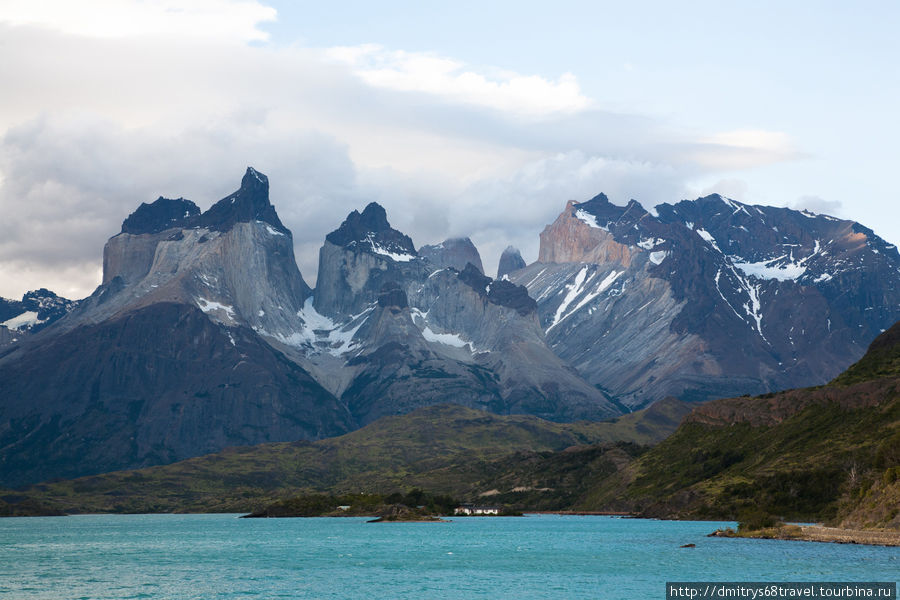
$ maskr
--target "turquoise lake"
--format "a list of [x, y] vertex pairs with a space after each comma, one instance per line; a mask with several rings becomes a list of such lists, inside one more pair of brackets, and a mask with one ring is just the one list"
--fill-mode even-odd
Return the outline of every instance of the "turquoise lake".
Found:
[[[729, 523], [659, 521], [617, 518], [539, 515], [520, 518], [465, 518], [446, 523], [367, 524], [362, 518], [302, 519], [239, 519], [234, 515], [92, 515], [54, 518], [0, 518], [0, 599], [126, 599], [297, 598], [378, 599], [382, 598], [603, 599], [663, 598], [666, 580], [757, 581], [896, 581], [900, 572], [900, 549], [800, 542], [706, 538], [706, 534]], [[678, 548], [692, 542], [697, 548]]]

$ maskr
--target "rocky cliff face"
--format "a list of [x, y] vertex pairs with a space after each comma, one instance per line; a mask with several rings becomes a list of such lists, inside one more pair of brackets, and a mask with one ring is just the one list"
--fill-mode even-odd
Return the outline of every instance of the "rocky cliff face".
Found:
[[590, 385], [548, 349], [537, 318], [536, 305], [523, 287], [486, 277], [468, 256], [464, 269], [440, 265], [459, 260], [460, 254], [442, 250], [463, 247], [476, 252], [470, 242], [426, 248], [424, 253], [416, 253], [409, 238], [391, 228], [381, 207], [371, 203], [361, 214], [354, 211], [338, 229], [327, 236], [320, 255], [319, 283], [315, 292], [314, 308], [324, 320], [318, 339], [342, 339], [340, 345], [317, 344], [302, 357], [327, 388], [340, 397], [361, 425], [382, 416], [447, 401], [501, 413], [528, 413], [559, 420], [613, 416], [620, 411], [602, 392]]
[[[203, 212], [190, 200], [162, 198], [139, 207], [105, 245], [103, 284], [64, 316], [28, 340], [0, 334], [0, 450], [0, 486], [170, 462], [232, 446], [282, 440], [313, 439], [349, 431], [383, 416], [448, 401], [503, 413], [529, 413], [559, 420], [616, 416], [621, 409], [556, 356], [546, 345], [534, 301], [523, 286], [484, 277], [472, 243], [452, 242], [421, 257], [409, 237], [391, 227], [383, 208], [374, 203], [351, 215], [327, 236], [320, 255], [319, 285], [314, 296], [295, 266], [291, 236], [268, 201], [268, 179], [251, 168], [244, 174], [240, 189]], [[467, 259], [463, 269], [440, 265], [458, 262]]]
[[468, 264], [472, 264], [479, 272], [484, 273], [481, 257], [477, 249], [470, 239], [466, 237], [448, 239], [437, 245], [426, 245], [421, 247], [418, 252], [420, 256], [427, 260], [437, 268], [444, 268], [451, 267], [461, 271], [465, 269]]
[[295, 265], [291, 233], [285, 229], [268, 200], [268, 179], [250, 167], [244, 176], [239, 190], [216, 203], [203, 214], [191, 201], [159, 199], [151, 204], [144, 204], [124, 221], [122, 232], [109, 240], [105, 246], [103, 284], [63, 325], [67, 328], [103, 321], [123, 312], [162, 302], [174, 302], [197, 307], [225, 326], [245, 326], [266, 335], [287, 338], [303, 325], [298, 314], [311, 292]]
[[857, 223], [786, 209], [746, 205], [718, 196], [656, 207], [656, 217], [634, 201], [620, 208], [601, 195], [585, 203], [570, 202], [556, 221], [542, 232], [539, 262], [512, 274], [511, 280], [525, 285], [536, 300], [550, 346], [590, 380], [634, 408], [669, 395], [696, 400], [824, 383], [860, 356], [868, 342], [900, 316], [900, 257], [897, 250]]
[[353, 418], [339, 401], [275, 346], [282, 340], [304, 340], [309, 327], [303, 312], [312, 295], [295, 264], [290, 232], [284, 228], [268, 199], [268, 182], [264, 175], [248, 168], [239, 190], [202, 213], [191, 201], [162, 199], [143, 205], [125, 220], [122, 232], [110, 239], [104, 250], [104, 283], [67, 315], [28, 340], [9, 345], [0, 358], [0, 483], [19, 483], [45, 477], [72, 476], [174, 461], [229, 446], [325, 437], [355, 428]]
[[71, 477], [135, 467], [163, 464], [236, 446], [327, 437], [350, 431], [352, 419], [333, 397], [305, 372], [245, 327], [221, 327], [195, 306], [173, 303], [155, 303], [98, 324], [77, 328], [27, 348], [21, 361], [0, 363], [3, 402], [0, 414], [0, 480], [7, 487], [59, 477]]
[[522, 257], [518, 249], [512, 246], [510, 246], [505, 249], [501, 255], [498, 266], [497, 279], [502, 279], [504, 275], [506, 275], [512, 272], [526, 267], [526, 263]]
[[328, 234], [320, 253], [317, 284], [314, 305], [315, 309], [320, 313], [334, 319], [340, 319], [359, 314], [375, 302], [384, 286], [402, 281], [413, 281], [422, 279], [428, 269], [427, 264], [418, 255], [410, 238], [389, 225], [384, 208], [376, 203], [370, 203], [361, 213], [353, 211], [338, 229]]

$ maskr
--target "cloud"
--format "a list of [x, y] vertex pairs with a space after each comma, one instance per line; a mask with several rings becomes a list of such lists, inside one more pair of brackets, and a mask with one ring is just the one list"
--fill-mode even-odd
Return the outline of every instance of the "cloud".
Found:
[[326, 56], [350, 66], [355, 74], [372, 86], [401, 91], [423, 92], [474, 105], [530, 116], [577, 112], [590, 107], [591, 101], [582, 94], [576, 78], [570, 73], [563, 73], [555, 82], [535, 75], [527, 76], [507, 71], [497, 71], [491, 76], [477, 72], [462, 62], [430, 53], [389, 50], [377, 44], [366, 44], [358, 46], [330, 48], [326, 52]]
[[14, 25], [35, 25], [74, 35], [107, 38], [122, 38], [131, 36], [167, 34], [203, 38], [215, 37], [243, 41], [259, 41], [268, 39], [268, 34], [258, 28], [260, 23], [276, 20], [276, 10], [254, 1], [214, 0], [193, 0], [189, 2], [174, 0], [93, 0], [89, 3], [60, 0], [6, 0], [0, 8], [0, 21]]
[[[74, 296], [88, 294], [97, 283], [102, 244], [139, 204], [159, 197], [189, 197], [204, 209], [236, 188], [248, 164], [270, 175], [272, 201], [294, 236], [297, 259], [306, 280], [313, 283], [321, 240], [352, 210], [374, 200], [386, 206], [391, 222], [411, 235], [418, 246], [461, 234], [473, 237], [490, 269], [507, 243], [518, 245], [528, 260], [536, 258], [538, 233], [570, 199], [584, 200], [602, 191], [620, 203], [634, 197], [646, 206], [683, 197], [687, 180], [715, 176], [721, 165], [754, 165], [793, 157], [789, 138], [770, 131], [701, 135], [681, 132], [656, 119], [604, 111], [582, 93], [575, 79], [564, 73], [554, 80], [493, 69], [478, 69], [446, 57], [368, 47], [325, 49], [247, 44], [258, 24], [273, 16], [257, 3], [210, 0], [179, 13], [166, 3], [146, 3], [146, 8], [179, 22], [154, 25], [151, 17], [142, 35], [106, 36], [62, 15], [27, 13], [28, 4], [6, 4], [0, 14], [0, 33], [5, 53], [18, 59], [0, 62], [4, 90], [0, 104], [0, 296], [18, 296], [43, 280]], [[212, 26], [221, 34], [201, 39], [190, 32], [206, 12], [220, 9], [225, 20], [242, 26]]]
[[[48, 281], [60, 279], [53, 273], [80, 270], [77, 282], [66, 287], [86, 296], [99, 282], [98, 270], [104, 241], [119, 231], [122, 220], [143, 202], [151, 202], [160, 196], [190, 198], [204, 209], [236, 189], [246, 166], [251, 164], [270, 175], [272, 201], [295, 237], [301, 268], [314, 279], [317, 249], [324, 237], [347, 213], [365, 200], [355, 184], [355, 169], [344, 147], [333, 139], [314, 132], [283, 131], [260, 123], [252, 133], [240, 120], [226, 118], [186, 130], [174, 136], [154, 131], [127, 129], [107, 121], [78, 118], [40, 118], [9, 131], [0, 146], [0, 170], [5, 174], [0, 187], [0, 210], [6, 217], [0, 221], [0, 272], [13, 272], [16, 265], [33, 273], [26, 281], [36, 282], [43, 273]], [[20, 295], [26, 283], [20, 278], [4, 277], [0, 295]]]
[[691, 150], [685, 154], [685, 158], [706, 168], [727, 170], [732, 169], [743, 169], [800, 158], [804, 155], [795, 146], [790, 136], [784, 132], [760, 130], [737, 130], [735, 131], [720, 132], [707, 136], [701, 137]]
[[789, 205], [789, 207], [798, 210], [806, 210], [814, 213], [832, 216], [840, 216], [844, 213], [842, 202], [833, 200], [827, 200], [818, 196], [812, 195], [805, 195], [800, 197]]
[[720, 194], [731, 199], [743, 202], [747, 202], [749, 198], [749, 187], [745, 180], [733, 178], [728, 178], [719, 180], [715, 183], [702, 189], [699, 193], [699, 197], [703, 197], [714, 194]]
[[684, 194], [684, 175], [671, 165], [587, 155], [579, 150], [533, 161], [507, 177], [487, 179], [474, 184], [452, 203], [453, 211], [448, 215], [450, 235], [469, 235], [480, 249], [487, 271], [494, 270], [504, 248], [510, 244], [519, 248], [528, 263], [537, 259], [540, 231], [555, 219], [564, 208], [568, 200], [585, 201], [604, 191], [615, 204], [624, 204], [636, 198], [646, 209]]

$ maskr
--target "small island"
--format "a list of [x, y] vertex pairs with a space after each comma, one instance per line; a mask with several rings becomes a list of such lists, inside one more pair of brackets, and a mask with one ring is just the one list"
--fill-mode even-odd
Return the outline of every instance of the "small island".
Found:
[[385, 508], [377, 518], [367, 521], [369, 523], [386, 523], [390, 522], [399, 523], [417, 522], [436, 523], [447, 523], [448, 521], [428, 512], [425, 507], [419, 508], [412, 508], [402, 504], [394, 504]]
[[372, 522], [441, 522], [440, 516], [453, 514], [454, 508], [460, 504], [450, 496], [430, 494], [416, 488], [404, 494], [397, 492], [388, 495], [359, 493], [339, 495], [315, 494], [305, 494], [273, 502], [241, 518], [332, 517], [376, 517]]

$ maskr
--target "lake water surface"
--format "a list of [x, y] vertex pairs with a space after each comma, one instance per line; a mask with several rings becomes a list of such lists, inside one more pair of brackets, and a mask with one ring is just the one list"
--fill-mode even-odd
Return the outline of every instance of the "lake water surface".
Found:
[[[237, 519], [235, 515], [94, 515], [88, 516], [0, 519], [0, 599], [114, 599], [139, 598], [182, 599], [242, 598], [432, 599], [642, 599], [663, 598], [666, 580], [761, 581], [895, 581], [900, 573], [900, 549], [817, 543], [706, 538], [706, 534], [729, 523], [659, 521], [615, 518], [541, 515], [518, 518], [461, 518], [449, 523], [368, 524], [361, 518], [283, 519]], [[678, 548], [692, 542], [697, 548]]]

